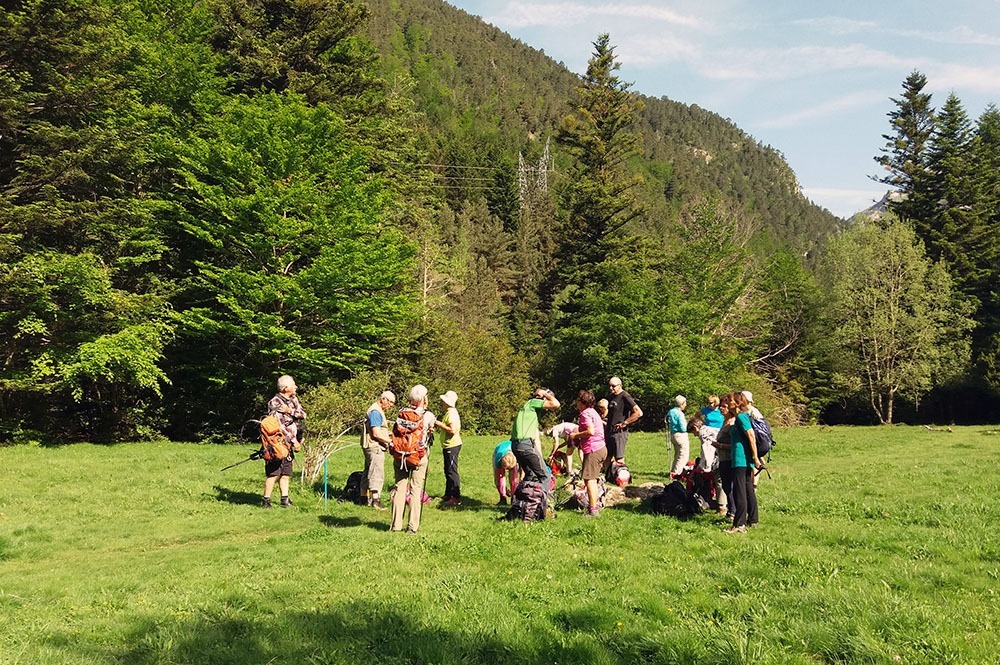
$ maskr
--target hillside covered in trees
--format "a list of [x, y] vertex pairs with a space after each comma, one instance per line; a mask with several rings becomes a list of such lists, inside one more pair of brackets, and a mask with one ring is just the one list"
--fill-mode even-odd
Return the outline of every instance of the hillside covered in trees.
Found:
[[[207, 0], [50, 0], [6, 3], [0, 25], [0, 437], [8, 441], [225, 436], [259, 411], [278, 374], [291, 373], [302, 386], [315, 431], [340, 431], [378, 391], [425, 382], [432, 391], [456, 390], [467, 429], [503, 432], [532, 384], [545, 383], [567, 397], [581, 387], [601, 391], [609, 376], [619, 374], [647, 412], [645, 427], [656, 428], [671, 397], [682, 392], [695, 401], [720, 390], [752, 388], [778, 422], [803, 422], [832, 414], [892, 421], [896, 400], [909, 415], [923, 397], [943, 389], [989, 395], [992, 375], [965, 371], [996, 342], [980, 323], [990, 267], [970, 281], [907, 220], [859, 224], [841, 233], [842, 222], [806, 201], [782, 156], [708, 110], [640, 95], [619, 78], [612, 39], [596, 35], [583, 77], [477, 19], [436, 0]], [[885, 279], [899, 278], [893, 257], [909, 268], [898, 288], [885, 289]], [[865, 266], [849, 260], [861, 249], [874, 250]], [[865, 321], [870, 312], [893, 311], [890, 321]], [[993, 224], [997, 213], [984, 208], [983, 224]]]

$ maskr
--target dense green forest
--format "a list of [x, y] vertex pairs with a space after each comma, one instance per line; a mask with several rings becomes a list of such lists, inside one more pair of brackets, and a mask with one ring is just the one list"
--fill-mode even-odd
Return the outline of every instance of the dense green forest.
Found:
[[647, 412], [645, 427], [657, 428], [671, 396], [682, 392], [696, 402], [711, 392], [750, 387], [775, 420], [788, 424], [813, 420], [991, 419], [1000, 370], [995, 225], [998, 207], [998, 113], [991, 107], [973, 124], [954, 95], [936, 113], [916, 71], [905, 81], [879, 160], [894, 196], [891, 215], [845, 223], [806, 201], [782, 156], [708, 110], [641, 95], [619, 77], [612, 35], [579, 46], [592, 57], [579, 77], [543, 54], [439, 0], [40, 0], [0, 3], [0, 435], [8, 441], [227, 436], [258, 410], [281, 372], [296, 376], [317, 429], [340, 430], [377, 391], [423, 382], [433, 390], [458, 392], [467, 429], [502, 432], [534, 382], [566, 394], [583, 386], [601, 391], [611, 374], [620, 375]]

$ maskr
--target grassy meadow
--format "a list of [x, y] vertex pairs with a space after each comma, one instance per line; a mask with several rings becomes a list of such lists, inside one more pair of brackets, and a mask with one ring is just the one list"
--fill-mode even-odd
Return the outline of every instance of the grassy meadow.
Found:
[[[761, 526], [745, 535], [726, 535], [714, 514], [684, 522], [650, 515], [635, 505], [616, 505], [594, 521], [570, 511], [539, 525], [499, 522], [489, 460], [496, 437], [468, 437], [461, 458], [464, 504], [456, 510], [427, 505], [419, 535], [388, 533], [389, 514], [323, 500], [321, 489], [292, 482], [293, 509], [259, 509], [263, 464], [256, 462], [219, 472], [251, 451], [248, 447], [170, 443], [2, 448], [0, 454], [10, 474], [0, 501], [0, 663], [245, 664], [289, 663], [999, 663], [1000, 509], [1000, 436], [983, 427], [941, 432], [911, 427], [879, 428], [806, 428], [782, 431], [759, 493]], [[632, 435], [628, 458], [636, 483], [663, 482], [667, 458], [662, 433]], [[357, 446], [330, 458], [331, 487], [339, 490], [349, 472], [362, 466]], [[434, 449], [428, 490], [433, 497], [444, 492], [440, 449]]]

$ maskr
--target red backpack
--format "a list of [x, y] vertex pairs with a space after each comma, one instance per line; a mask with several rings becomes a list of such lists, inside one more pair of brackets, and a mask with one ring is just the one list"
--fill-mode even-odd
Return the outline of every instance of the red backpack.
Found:
[[391, 435], [391, 454], [403, 469], [417, 466], [425, 456], [427, 451], [424, 439], [423, 417], [421, 413], [411, 407], [404, 407], [398, 413]]
[[260, 435], [262, 447], [264, 453], [263, 458], [268, 461], [277, 460], [283, 460], [289, 456], [290, 450], [281, 427], [280, 423], [276, 417], [272, 416], [267, 416], [260, 421]]

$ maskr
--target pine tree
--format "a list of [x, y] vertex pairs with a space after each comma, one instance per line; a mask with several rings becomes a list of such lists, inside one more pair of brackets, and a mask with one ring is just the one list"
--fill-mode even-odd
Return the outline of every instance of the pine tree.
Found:
[[892, 209], [903, 218], [917, 223], [926, 218], [928, 204], [925, 189], [924, 175], [926, 167], [928, 146], [934, 131], [934, 109], [931, 105], [931, 94], [922, 92], [927, 83], [926, 75], [914, 70], [903, 82], [903, 93], [901, 97], [891, 99], [897, 107], [888, 114], [893, 133], [882, 135], [887, 143], [875, 160], [886, 169], [888, 174], [874, 178], [879, 182], [893, 187], [901, 196], [890, 204]]
[[594, 50], [581, 85], [576, 88], [572, 112], [562, 120], [558, 140], [574, 160], [561, 197], [567, 215], [561, 231], [560, 263], [558, 269], [564, 283], [572, 283], [579, 269], [599, 262], [606, 252], [606, 243], [620, 234], [628, 223], [643, 214], [635, 196], [642, 177], [630, 175], [627, 160], [637, 153], [638, 143], [633, 130], [636, 114], [643, 105], [615, 73], [619, 68], [608, 34], [601, 34], [594, 43]]

